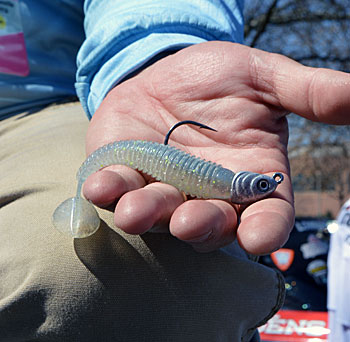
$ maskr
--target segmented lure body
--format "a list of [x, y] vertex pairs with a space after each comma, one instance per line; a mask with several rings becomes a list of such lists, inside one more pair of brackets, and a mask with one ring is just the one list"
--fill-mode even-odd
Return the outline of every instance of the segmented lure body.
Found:
[[282, 174], [277, 173], [272, 177], [261, 174], [246, 172], [235, 173], [215, 163], [203, 160], [171, 146], [148, 141], [134, 140], [113, 142], [98, 149], [89, 156], [81, 166], [77, 174], [78, 183], [76, 196], [65, 201], [57, 208], [53, 216], [53, 222], [57, 229], [68, 233], [74, 237], [85, 237], [91, 235], [99, 228], [99, 217], [93, 205], [81, 197], [81, 187], [89, 175], [107, 166], [117, 164], [125, 165], [143, 172], [162, 182], [172, 185], [189, 195], [201, 198], [229, 199], [234, 203], [250, 203], [266, 197], [274, 191], [283, 178]]
[[81, 166], [77, 174], [77, 180], [81, 184], [86, 180], [89, 175], [106, 166], [116, 164], [125, 165], [143, 172], [153, 177], [157, 180], [171, 185], [191, 196], [203, 198], [213, 198], [230, 199], [231, 188], [232, 180], [235, 174], [231, 171], [222, 167], [215, 163], [203, 160], [171, 146], [148, 141], [132, 140], [127, 141], [119, 141], [106, 145], [92, 153]]

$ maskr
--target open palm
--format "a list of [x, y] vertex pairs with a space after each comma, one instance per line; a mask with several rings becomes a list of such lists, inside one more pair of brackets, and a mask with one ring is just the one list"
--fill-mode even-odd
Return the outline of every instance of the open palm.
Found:
[[[115, 209], [115, 224], [125, 232], [138, 234], [151, 230], [170, 228], [170, 233], [180, 239], [190, 243], [199, 251], [210, 251], [230, 243], [237, 237], [242, 248], [253, 254], [268, 253], [282, 246], [288, 237], [294, 221], [293, 199], [287, 154], [288, 128], [285, 116], [290, 110], [314, 119], [335, 110], [337, 97], [326, 103], [325, 96], [327, 83], [316, 69], [306, 68], [282, 56], [270, 54], [236, 44], [212, 42], [190, 47], [157, 62], [134, 77], [111, 90], [92, 119], [87, 136], [87, 154], [107, 143], [118, 140], [136, 139], [163, 142], [165, 135], [171, 126], [182, 120], [193, 120], [215, 128], [218, 132], [204, 130], [194, 126], [182, 126], [171, 135], [170, 144], [204, 159], [218, 163], [234, 172], [249, 171], [271, 175], [275, 172], [282, 172], [286, 179], [270, 197], [247, 206], [237, 206], [221, 200], [184, 199], [181, 193], [170, 185], [152, 182], [150, 178], [126, 167], [114, 166], [104, 169], [89, 177], [84, 187], [84, 195], [98, 206], [106, 207], [119, 200]], [[327, 98], [332, 96], [327, 89]]]

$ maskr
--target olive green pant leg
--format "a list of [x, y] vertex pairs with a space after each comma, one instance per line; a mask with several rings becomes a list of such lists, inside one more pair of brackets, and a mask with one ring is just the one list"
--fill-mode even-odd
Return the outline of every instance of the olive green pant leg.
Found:
[[0, 123], [0, 341], [114, 341], [186, 341], [250, 341], [256, 333], [256, 327], [264, 323], [281, 305], [284, 293], [283, 281], [277, 273], [249, 260], [236, 243], [231, 247], [232, 255], [222, 250], [206, 254], [197, 253], [189, 246], [166, 234], [147, 233], [142, 236], [127, 235], [113, 227], [113, 213], [99, 209], [102, 220], [101, 228], [91, 237], [75, 240], [55, 230], [51, 222], [52, 213], [58, 204], [75, 193], [76, 188], [75, 173], [84, 159], [84, 140], [88, 122], [79, 104], [75, 103], [52, 107], [30, 115], [18, 115]]

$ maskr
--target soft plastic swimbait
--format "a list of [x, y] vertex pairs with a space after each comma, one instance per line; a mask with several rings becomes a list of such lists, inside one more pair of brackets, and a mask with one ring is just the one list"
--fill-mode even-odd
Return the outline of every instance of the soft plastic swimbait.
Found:
[[185, 121], [179, 123], [170, 130], [166, 137], [164, 145], [154, 142], [135, 140], [113, 142], [98, 149], [89, 156], [81, 166], [77, 174], [78, 183], [76, 196], [65, 201], [56, 209], [53, 215], [53, 222], [56, 228], [77, 238], [86, 237], [93, 234], [99, 227], [100, 220], [96, 210], [93, 205], [81, 196], [82, 185], [91, 174], [107, 166], [118, 164], [125, 165], [143, 172], [162, 182], [172, 185], [185, 194], [200, 198], [210, 198], [230, 200], [232, 203], [243, 204], [251, 203], [269, 196], [283, 180], [283, 175], [277, 172], [271, 177], [261, 174], [243, 171], [244, 172], [235, 173], [215, 163], [198, 158], [174, 147], [167, 145], [170, 133], [178, 126], [185, 123], [197, 124], [204, 128], [208, 128], [207, 126], [190, 121]]

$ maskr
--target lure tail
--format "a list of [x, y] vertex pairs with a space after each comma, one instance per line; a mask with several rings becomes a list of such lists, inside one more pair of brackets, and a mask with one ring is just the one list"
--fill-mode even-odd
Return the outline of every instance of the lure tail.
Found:
[[54, 225], [58, 230], [62, 232], [70, 235], [75, 238], [83, 238], [91, 235], [96, 232], [100, 225], [100, 219], [97, 212], [95, 208], [91, 203], [80, 196], [76, 196], [66, 200], [57, 207], [53, 215], [52, 220]]

